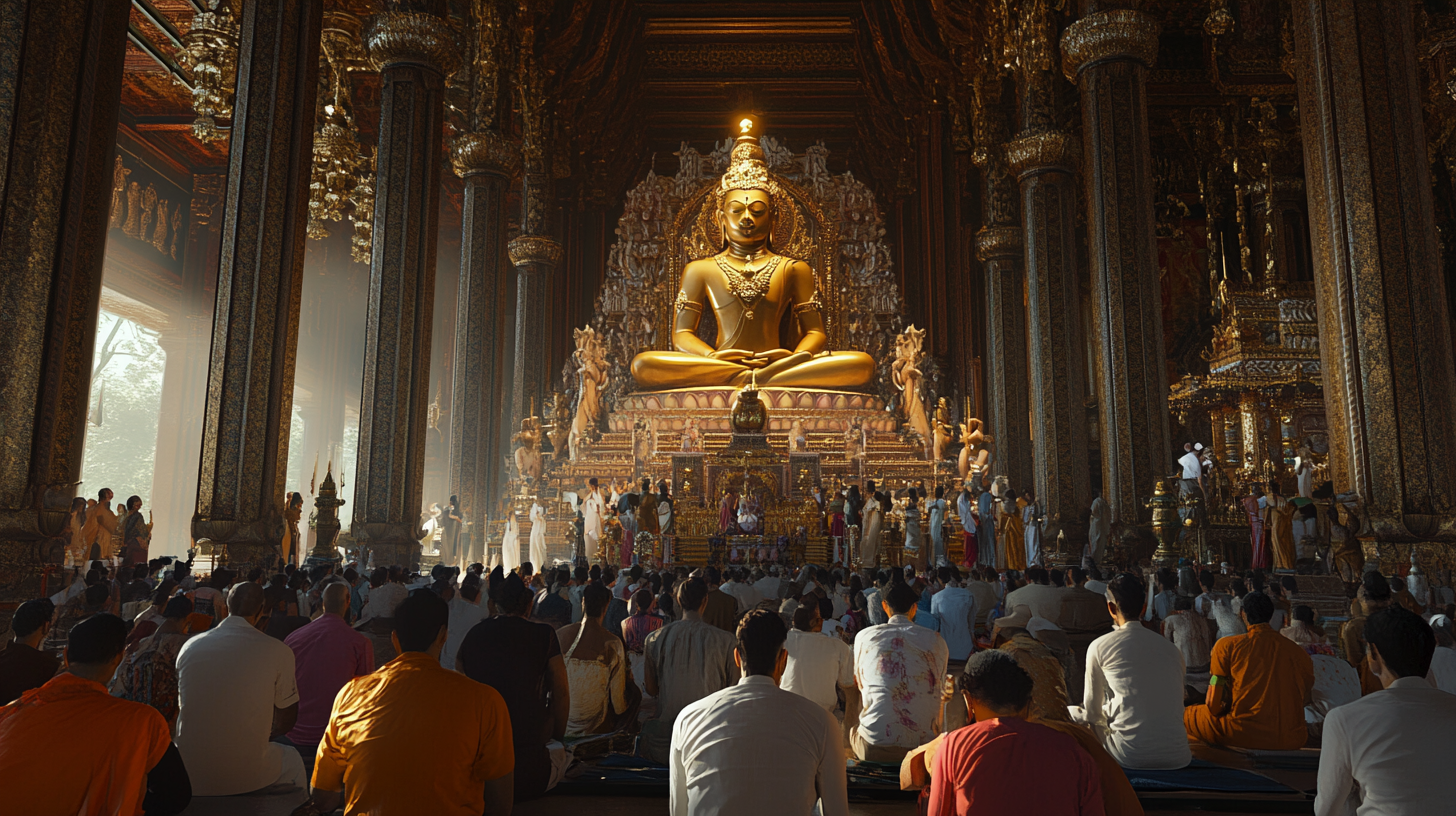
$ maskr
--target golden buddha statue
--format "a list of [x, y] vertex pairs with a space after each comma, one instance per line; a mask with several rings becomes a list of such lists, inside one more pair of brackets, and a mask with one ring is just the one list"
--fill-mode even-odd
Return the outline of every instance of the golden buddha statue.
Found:
[[[713, 256], [686, 264], [674, 305], [673, 351], [648, 351], [637, 354], [630, 368], [638, 386], [650, 390], [692, 387], [742, 386], [754, 379], [759, 387], [821, 388], [851, 390], [867, 386], [876, 368], [871, 356], [860, 351], [826, 351], [827, 337], [814, 272], [808, 263], [774, 253], [769, 241], [775, 220], [775, 194], [782, 195], [778, 183], [770, 176], [758, 138], [747, 133], [753, 123], [746, 119], [732, 151], [730, 167], [719, 182], [715, 219], [724, 236], [724, 250]], [[705, 306], [711, 306], [717, 322], [716, 348], [695, 334]], [[800, 334], [791, 350], [779, 333], [783, 316], [791, 310]]]

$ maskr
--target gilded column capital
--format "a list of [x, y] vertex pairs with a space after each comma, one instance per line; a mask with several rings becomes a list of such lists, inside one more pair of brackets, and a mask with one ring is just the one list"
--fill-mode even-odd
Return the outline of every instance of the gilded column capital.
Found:
[[515, 143], [493, 130], [462, 133], [457, 136], [451, 148], [451, 161], [457, 175], [464, 177], [480, 173], [492, 173], [502, 175], [511, 175], [519, 168], [521, 159], [519, 148]]
[[1010, 257], [1020, 258], [1023, 250], [1022, 228], [1018, 226], [998, 226], [982, 228], [977, 234], [976, 239], [978, 258], [983, 262]]
[[1086, 16], [1067, 27], [1061, 38], [1063, 58], [1063, 72], [1069, 80], [1075, 82], [1080, 71], [1089, 65], [1112, 59], [1135, 60], [1149, 67], [1155, 63], [1161, 26], [1152, 16], [1138, 11], [1126, 9], [1114, 9]]
[[1005, 145], [1005, 155], [1008, 168], [1018, 176], [1049, 168], [1072, 168], [1075, 162], [1076, 150], [1080, 145], [1065, 131], [1053, 129], [1044, 129], [1023, 133]]
[[508, 258], [516, 268], [534, 264], [553, 267], [560, 263], [563, 256], [563, 247], [551, 238], [543, 236], [521, 235], [511, 240], [507, 246]]
[[459, 67], [460, 60], [455, 44], [455, 38], [448, 21], [435, 15], [409, 12], [382, 12], [372, 17], [365, 33], [365, 41], [370, 58], [380, 70], [394, 64], [419, 64], [438, 71], [448, 76]]

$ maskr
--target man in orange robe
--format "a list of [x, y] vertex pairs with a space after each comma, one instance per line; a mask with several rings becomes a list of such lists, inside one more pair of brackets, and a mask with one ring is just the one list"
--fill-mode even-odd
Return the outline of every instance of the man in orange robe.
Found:
[[1269, 596], [1256, 592], [1244, 597], [1241, 614], [1248, 628], [1247, 633], [1218, 639], [1211, 657], [1211, 680], [1205, 703], [1184, 709], [1184, 725], [1190, 737], [1210, 744], [1247, 749], [1296, 750], [1304, 746], [1307, 736], [1303, 709], [1311, 698], [1314, 681], [1312, 660], [1302, 647], [1267, 626], [1275, 607]]

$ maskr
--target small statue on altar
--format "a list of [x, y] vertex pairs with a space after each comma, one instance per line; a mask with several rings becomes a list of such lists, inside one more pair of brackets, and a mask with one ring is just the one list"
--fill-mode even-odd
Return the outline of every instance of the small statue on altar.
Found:
[[680, 446], [680, 452], [699, 452], [703, 451], [701, 432], [698, 419], [691, 416], [686, 422], [682, 435]]
[[940, 397], [937, 401], [934, 413], [933, 442], [933, 454], [932, 461], [938, 462], [947, 457], [949, 444], [955, 438], [956, 428], [948, 402], [944, 397]]
[[992, 460], [993, 438], [981, 431], [984, 422], [977, 418], [970, 418], [960, 426], [962, 447], [958, 460], [958, 468], [961, 479], [965, 480], [974, 476], [976, 481], [988, 473]]
[[761, 505], [757, 498], [745, 484], [743, 495], [738, 504], [737, 517], [738, 526], [742, 535], [757, 535], [762, 533], [761, 524], [762, 520], [761, 513]]
[[790, 429], [788, 443], [790, 452], [801, 452], [807, 450], [807, 441], [806, 434], [804, 430], [802, 420], [796, 418], [792, 421]]
[[540, 479], [542, 472], [542, 457], [540, 446], [542, 435], [539, 418], [533, 416], [522, 419], [520, 429], [512, 438], [512, 443], [521, 445], [514, 450], [514, 461], [517, 468], [518, 477], [524, 481], [534, 482]]
[[639, 419], [634, 423], [633, 442], [634, 460], [639, 470], [645, 470], [651, 460], [656, 446], [655, 441], [656, 433], [651, 420]]
[[593, 328], [587, 327], [574, 331], [576, 346], [572, 359], [576, 366], [579, 386], [576, 408], [568, 439], [571, 460], [576, 462], [590, 443], [602, 410], [601, 395], [607, 384], [607, 366], [605, 358], [605, 350]]
[[848, 463], [853, 463], [855, 459], [863, 455], [865, 448], [863, 423], [859, 420], [853, 420], [843, 433], [845, 458]]
[[902, 414], [912, 430], [918, 434], [927, 454], [932, 452], [929, 448], [932, 442], [932, 432], [920, 391], [922, 376], [920, 365], [923, 358], [923, 347], [924, 331], [910, 325], [896, 338], [895, 357], [891, 370], [892, 383], [902, 394], [900, 405]]
[[565, 394], [557, 393], [551, 398], [549, 412], [550, 422], [546, 435], [553, 447], [553, 457], [559, 459], [565, 457], [568, 453], [568, 440], [572, 422], [571, 407]]
[[[792, 207], [790, 198], [770, 172], [750, 118], [744, 118], [731, 151], [731, 164], [719, 183], [715, 202], [714, 224], [723, 236], [723, 250], [714, 256], [691, 261], [685, 266], [673, 308], [672, 351], [643, 351], [632, 360], [631, 373], [639, 386], [650, 389], [747, 385], [754, 374], [760, 386], [858, 389], [868, 385], [876, 368], [872, 357], [860, 351], [827, 351], [828, 338], [814, 270], [804, 261], [777, 254], [771, 240], [780, 208]], [[717, 326], [716, 343], [709, 345], [696, 332], [705, 308], [712, 308]], [[790, 315], [788, 336], [780, 336], [780, 324]]]

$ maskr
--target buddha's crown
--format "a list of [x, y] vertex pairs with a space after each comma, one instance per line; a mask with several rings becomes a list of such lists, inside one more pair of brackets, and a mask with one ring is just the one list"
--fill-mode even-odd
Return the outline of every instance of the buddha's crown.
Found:
[[765, 155], [755, 135], [739, 135], [730, 154], [730, 166], [720, 179], [719, 190], [720, 195], [731, 190], [741, 190], [756, 189], [775, 195], [780, 192], [778, 184], [771, 176], [765, 160]]

